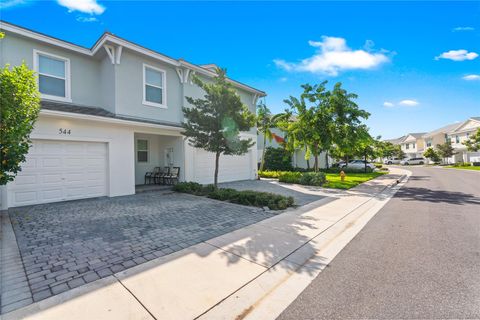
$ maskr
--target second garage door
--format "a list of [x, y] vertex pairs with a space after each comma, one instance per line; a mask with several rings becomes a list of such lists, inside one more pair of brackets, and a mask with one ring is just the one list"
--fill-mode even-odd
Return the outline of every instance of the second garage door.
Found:
[[[221, 155], [219, 161], [219, 168], [218, 181], [223, 182], [252, 179], [252, 155], [250, 150], [247, 154], [240, 156], [231, 156]], [[215, 166], [215, 154], [201, 149], [195, 149], [194, 154], [194, 171], [195, 181], [204, 184], [213, 183], [214, 170]]]
[[22, 170], [16, 177], [14, 182], [8, 185], [9, 202], [11, 206], [18, 206], [102, 196], [107, 195], [107, 143], [51, 140], [33, 140], [33, 144], [27, 156], [27, 160], [22, 166]]

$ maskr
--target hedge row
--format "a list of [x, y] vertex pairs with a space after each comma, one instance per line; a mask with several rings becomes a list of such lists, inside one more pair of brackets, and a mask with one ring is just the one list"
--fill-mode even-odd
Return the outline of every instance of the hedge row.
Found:
[[216, 188], [212, 185], [204, 186], [198, 183], [192, 182], [181, 182], [174, 185], [173, 190], [179, 192], [203, 196], [206, 196], [213, 199], [235, 203], [249, 206], [262, 207], [267, 207], [272, 210], [282, 210], [294, 205], [294, 201], [293, 197], [287, 197], [280, 195], [264, 192], [253, 191], [251, 190], [239, 191], [234, 189], [224, 188]]
[[279, 182], [292, 183], [313, 186], [322, 186], [326, 181], [326, 177], [325, 173], [321, 172], [303, 172], [305, 173], [299, 172], [283, 172], [278, 176]]

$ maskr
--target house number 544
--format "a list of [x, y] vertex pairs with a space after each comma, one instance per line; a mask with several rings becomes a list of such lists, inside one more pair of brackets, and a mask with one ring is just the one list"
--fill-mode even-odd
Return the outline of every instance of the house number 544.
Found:
[[71, 133], [71, 129], [59, 128], [58, 134], [70, 135]]

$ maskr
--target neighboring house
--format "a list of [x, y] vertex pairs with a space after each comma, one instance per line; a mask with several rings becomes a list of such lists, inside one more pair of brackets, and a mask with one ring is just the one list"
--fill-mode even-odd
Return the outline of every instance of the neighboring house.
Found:
[[[202, 97], [204, 92], [191, 82], [194, 73], [207, 82], [214, 76], [213, 65], [202, 67], [183, 60], [174, 59], [121, 38], [110, 33], [104, 33], [91, 48], [86, 48], [2, 21], [0, 26], [6, 37], [0, 41], [0, 64], [20, 65], [23, 61], [39, 75], [39, 87], [42, 99], [42, 109], [31, 136], [33, 144], [21, 171], [13, 182], [3, 188], [1, 208], [101, 196], [117, 196], [134, 194], [136, 185], [144, 184], [144, 175], [158, 166], [179, 166], [181, 180], [213, 183], [214, 154], [191, 147], [182, 136], [183, 106], [188, 106], [185, 96]], [[221, 156], [220, 161], [219, 181], [254, 179], [256, 175], [257, 146], [253, 146], [245, 156]], [[243, 102], [254, 112], [258, 97], [266, 96], [264, 92], [230, 79]], [[249, 132], [243, 132], [243, 136], [255, 139], [256, 127]]]
[[451, 124], [435, 130], [424, 134], [422, 138], [424, 139], [425, 146], [425, 150], [431, 147], [435, 149], [437, 145], [446, 143], [447, 141], [447, 133], [456, 128], [460, 124], [456, 123], [455, 124]]
[[401, 147], [402, 150], [405, 154], [407, 158], [409, 158], [422, 157], [425, 150], [425, 146], [424, 141], [422, 137], [425, 133], [425, 132], [421, 133], [410, 133], [404, 136], [404, 138], [398, 143]]
[[[273, 138], [271, 142], [267, 138], [266, 148], [271, 147], [275, 148], [282, 147], [282, 143], [284, 142], [285, 136], [284, 132], [277, 128], [272, 128]], [[308, 167], [307, 161], [305, 158], [305, 150], [296, 149], [292, 156], [292, 166], [294, 167], [307, 169]], [[264, 146], [263, 145], [263, 134], [259, 133], [257, 138], [258, 156], [258, 163], [260, 164]], [[322, 152], [319, 156], [319, 168], [326, 168], [325, 152]], [[312, 155], [309, 160], [309, 165], [312, 169], [314, 165], [314, 158]], [[329, 158], [329, 165], [332, 165], [332, 160], [333, 159]]]
[[471, 137], [480, 127], [480, 117], [472, 117], [460, 123], [457, 123], [455, 127], [450, 130], [446, 133], [447, 141], [450, 141], [453, 147], [457, 153], [452, 157], [447, 160], [451, 163], [462, 162], [480, 162], [480, 152], [469, 152], [466, 147], [463, 143]]

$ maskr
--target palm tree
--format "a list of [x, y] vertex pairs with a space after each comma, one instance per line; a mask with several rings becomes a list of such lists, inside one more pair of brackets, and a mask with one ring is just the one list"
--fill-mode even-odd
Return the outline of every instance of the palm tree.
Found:
[[266, 146], [267, 138], [270, 143], [273, 139], [273, 135], [272, 129], [276, 127], [275, 119], [268, 107], [264, 103], [260, 103], [257, 107], [257, 128], [258, 132], [263, 134], [263, 148], [260, 169], [258, 170], [263, 171], [264, 167], [265, 160]]

